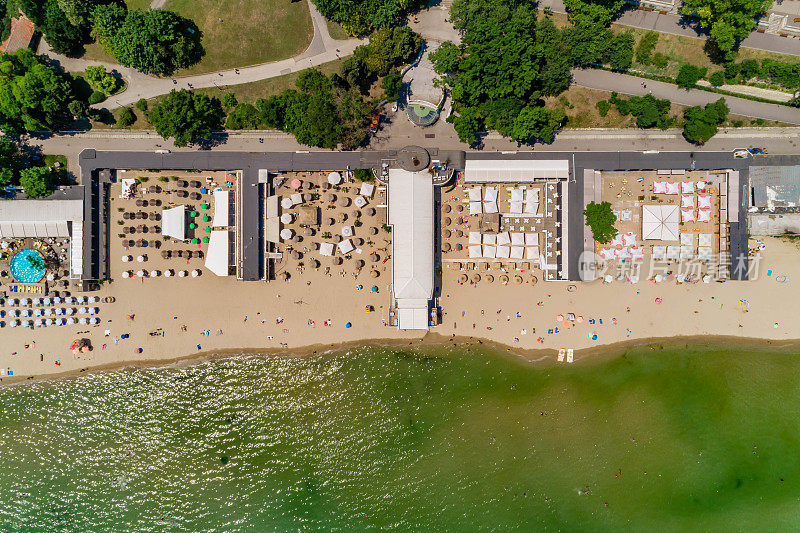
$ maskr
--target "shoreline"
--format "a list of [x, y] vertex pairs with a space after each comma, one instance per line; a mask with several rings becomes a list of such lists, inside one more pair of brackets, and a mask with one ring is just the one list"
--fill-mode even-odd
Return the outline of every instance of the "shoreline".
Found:
[[[452, 336], [448, 337], [435, 333], [429, 333], [424, 337], [417, 339], [377, 338], [341, 342], [334, 345], [319, 344], [290, 348], [247, 348], [210, 350], [167, 358], [154, 358], [137, 361], [120, 361], [97, 365], [89, 365], [84, 368], [29, 376], [4, 376], [0, 381], [0, 387], [14, 386], [26, 383], [39, 383], [72, 379], [80, 376], [129, 370], [139, 370], [147, 368], [179, 368], [198, 365], [206, 362], [254, 355], [266, 357], [303, 358], [355, 349], [376, 347], [383, 348], [396, 348], [407, 346], [430, 348], [452, 346], [484, 348], [533, 363], [549, 362], [554, 365], [569, 365], [555, 361], [557, 350], [551, 348], [533, 349], [515, 349], [511, 346], [481, 337]], [[687, 336], [659, 337], [634, 339], [593, 346], [575, 351], [575, 363], [620, 355], [632, 349], [648, 347], [663, 349], [677, 348], [681, 345], [728, 347], [735, 344], [746, 350], [784, 350], [792, 348], [800, 349], [800, 338], [784, 340], [750, 337], [746, 338], [728, 335], [691, 335]]]

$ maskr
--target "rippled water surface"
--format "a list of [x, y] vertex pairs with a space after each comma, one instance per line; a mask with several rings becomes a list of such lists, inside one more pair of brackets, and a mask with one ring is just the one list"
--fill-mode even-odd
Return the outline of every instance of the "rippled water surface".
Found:
[[457, 348], [422, 352], [368, 348], [307, 359], [246, 356], [187, 367], [126, 371], [0, 389], [0, 531], [55, 531], [359, 531], [382, 528], [403, 531], [588, 531], [776, 531], [797, 529], [800, 518], [800, 412], [800, 358], [794, 354], [697, 348], [681, 350], [643, 350], [568, 366], [532, 364], [484, 351]]

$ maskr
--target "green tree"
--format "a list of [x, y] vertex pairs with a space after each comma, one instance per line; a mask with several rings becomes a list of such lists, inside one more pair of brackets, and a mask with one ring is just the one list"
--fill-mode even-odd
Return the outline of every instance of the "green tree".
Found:
[[354, 170], [353, 174], [356, 179], [360, 181], [365, 182], [373, 181], [374, 177], [373, 171], [370, 169], [359, 169]]
[[607, 27], [625, 4], [625, 0], [563, 0], [571, 18], [575, 20], [587, 20]]
[[703, 144], [712, 138], [718, 130], [718, 126], [726, 120], [729, 110], [723, 97], [714, 103], [708, 104], [704, 107], [696, 106], [688, 108], [684, 111], [684, 137], [691, 142], [698, 144]]
[[716, 71], [709, 76], [709, 80], [713, 86], [718, 87], [725, 84], [725, 75], [724, 71]]
[[68, 105], [68, 110], [74, 117], [79, 118], [85, 117], [87, 115], [88, 107], [86, 102], [79, 100], [72, 100]]
[[239, 103], [229, 114], [226, 121], [226, 128], [233, 130], [258, 129], [261, 125], [261, 117], [259, 112], [254, 105], [247, 103]]
[[681, 66], [675, 81], [681, 88], [690, 89], [696, 87], [697, 82], [705, 76], [707, 69], [695, 66], [684, 62]]
[[77, 27], [85, 26], [89, 24], [90, 15], [94, 8], [103, 3], [107, 3], [100, 0], [57, 0], [57, 4], [59, 8], [64, 14], [69, 23]]
[[27, 198], [40, 198], [48, 196], [52, 193], [55, 181], [53, 176], [48, 168], [44, 167], [31, 167], [20, 170], [20, 184], [24, 189]]
[[100, 65], [87, 67], [85, 71], [85, 78], [91, 87], [106, 94], [113, 94], [117, 89], [120, 81], [112, 74], [107, 72], [104, 66]]
[[145, 113], [148, 109], [148, 104], [146, 99], [142, 98], [136, 102], [136, 108]]
[[633, 36], [630, 32], [625, 32], [614, 36], [611, 40], [609, 45], [604, 54], [604, 61], [608, 63], [612, 69], [619, 70], [627, 70], [632, 64], [634, 52], [633, 47], [635, 40]]
[[659, 36], [658, 32], [653, 31], [649, 31], [640, 41], [636, 48], [635, 52], [636, 62], [646, 65], [651, 64], [652, 58], [652, 54], [658, 41]]
[[210, 139], [212, 132], [222, 130], [223, 120], [225, 115], [219, 100], [206, 95], [183, 90], [177, 91], [173, 90], [161, 101], [152, 108], [149, 119], [159, 134], [165, 139], [173, 137], [176, 146], [182, 146]]
[[402, 84], [402, 76], [398, 71], [393, 71], [386, 75], [381, 81], [381, 86], [384, 91], [384, 96], [386, 100], [393, 101], [399, 98], [400, 89]]
[[43, 59], [26, 48], [13, 54], [0, 54], [0, 129], [7, 133], [20, 133], [26, 131], [35, 131], [52, 130], [72, 119], [67, 106], [72, 99], [71, 85], [68, 78], [44, 63]]
[[104, 49], [110, 53], [122, 64], [150, 74], [169, 75], [178, 69], [188, 67], [198, 62], [204, 53], [201, 43], [201, 32], [193, 22], [170, 11], [157, 9], [128, 11], [116, 4], [97, 7], [94, 12], [94, 28], [92, 33]]
[[601, 244], [605, 244], [609, 242], [617, 235], [618, 231], [613, 225], [617, 220], [609, 202], [602, 202], [598, 204], [593, 201], [585, 207], [584, 214], [586, 223], [591, 229], [594, 240]]
[[61, 8], [58, 0], [7, 0], [8, 5], [14, 10], [18, 8], [34, 22], [36, 29], [44, 35], [48, 44], [55, 52], [71, 56], [81, 55], [84, 51], [84, 43], [88, 42], [89, 34], [88, 23], [75, 24], [69, 20], [68, 16]]
[[367, 33], [371, 30], [395, 26], [409, 14], [420, 9], [426, 5], [425, 0], [313, 0], [315, 5], [325, 17], [342, 25], [350, 34], [355, 36]]
[[710, 34], [719, 50], [724, 53], [733, 51], [740, 41], [747, 37], [757, 26], [756, 16], [766, 11], [772, 4], [771, 0], [683, 0], [682, 12], [687, 15], [699, 17], [701, 27], [710, 29]]
[[560, 109], [546, 109], [542, 107], [527, 106], [523, 108], [515, 120], [512, 130], [512, 137], [519, 141], [524, 141], [539, 140], [547, 143], [552, 142], [555, 136], [555, 132], [561, 127], [566, 117], [565, 112]]
[[126, 128], [134, 124], [137, 119], [136, 115], [130, 107], [123, 107], [120, 113], [119, 117], [117, 121], [117, 125], [121, 127]]
[[22, 164], [22, 159], [17, 144], [6, 138], [0, 138], [0, 186], [6, 186], [12, 184], [17, 176]]
[[227, 109], [235, 107], [239, 103], [234, 93], [228, 92], [223, 95], [222, 102], [225, 108]]

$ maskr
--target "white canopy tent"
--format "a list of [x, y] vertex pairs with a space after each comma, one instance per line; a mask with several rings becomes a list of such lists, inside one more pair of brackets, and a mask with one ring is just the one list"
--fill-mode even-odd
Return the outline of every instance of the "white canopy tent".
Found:
[[214, 214], [212, 224], [215, 227], [225, 227], [229, 226], [229, 192], [224, 190], [218, 190], [214, 192]]
[[464, 179], [466, 183], [514, 183], [531, 182], [537, 179], [569, 179], [569, 160], [542, 160], [520, 159], [495, 160], [489, 159], [467, 159], [465, 166]]
[[217, 230], [211, 232], [208, 246], [205, 258], [205, 267], [217, 276], [229, 276], [229, 251], [230, 241], [229, 237], [230, 233], [226, 230]]
[[182, 241], [186, 239], [185, 230], [186, 229], [185, 222], [186, 218], [184, 205], [180, 205], [175, 207], [163, 210], [162, 215], [162, 235]]
[[644, 205], [642, 208], [642, 234], [644, 240], [679, 241], [679, 219], [680, 215], [678, 206], [674, 205]]

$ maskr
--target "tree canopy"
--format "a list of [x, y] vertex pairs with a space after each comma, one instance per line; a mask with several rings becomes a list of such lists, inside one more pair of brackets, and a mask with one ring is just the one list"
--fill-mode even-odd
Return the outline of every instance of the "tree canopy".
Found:
[[206, 95], [185, 90], [177, 91], [173, 90], [151, 110], [149, 118], [159, 135], [166, 139], [173, 136], [176, 146], [184, 146], [194, 143], [209, 140], [213, 132], [221, 130], [225, 115], [219, 100]]
[[696, 106], [688, 108], [684, 111], [684, 117], [685, 121], [684, 130], [684, 135], [687, 140], [694, 143], [701, 144], [706, 142], [717, 133], [719, 125], [726, 121], [729, 110], [723, 97], [715, 102], [708, 104], [704, 107]]
[[157, 9], [143, 10], [128, 10], [116, 3], [98, 7], [94, 11], [94, 26], [92, 34], [106, 51], [110, 53], [122, 64], [150, 74], [169, 75], [178, 69], [187, 67], [199, 62], [204, 53], [201, 43], [201, 32], [193, 22], [170, 11]]
[[586, 223], [591, 229], [594, 240], [601, 244], [605, 244], [609, 242], [617, 235], [618, 231], [614, 226], [616, 220], [616, 216], [613, 211], [609, 202], [605, 201], [598, 204], [593, 201], [585, 207], [584, 214]]
[[685, 15], [698, 17], [702, 28], [709, 28], [711, 38], [723, 54], [728, 54], [735, 50], [739, 42], [748, 36], [757, 26], [756, 16], [766, 11], [772, 4], [772, 0], [683, 0], [683, 6], [682, 11]]
[[313, 0], [319, 11], [327, 18], [340, 24], [352, 35], [359, 35], [367, 33], [375, 29], [392, 27], [402, 21], [407, 14], [418, 10], [425, 6], [426, 0]]
[[24, 189], [27, 198], [40, 198], [48, 196], [52, 193], [55, 183], [55, 179], [50, 170], [46, 167], [35, 167], [25, 168], [20, 171], [20, 184]]
[[68, 104], [73, 99], [70, 80], [50, 66], [44, 63], [43, 59], [26, 48], [13, 54], [0, 54], [0, 130], [7, 133], [20, 133], [26, 131], [39, 131], [55, 129], [69, 119]]

